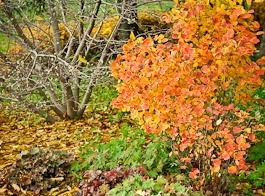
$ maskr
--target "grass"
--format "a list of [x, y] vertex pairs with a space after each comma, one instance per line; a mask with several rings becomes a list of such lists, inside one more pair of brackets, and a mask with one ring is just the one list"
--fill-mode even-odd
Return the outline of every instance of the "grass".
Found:
[[168, 1], [164, 0], [166, 1], [158, 2], [144, 3], [140, 3], [138, 9], [138, 11], [141, 11], [148, 10], [148, 12], [155, 10], [155, 11], [159, 11], [166, 12], [170, 10], [175, 4], [173, 1]]
[[3, 34], [1, 32], [0, 34], [0, 51], [4, 53], [5, 52], [9, 49], [11, 43], [10, 42], [9, 38]]

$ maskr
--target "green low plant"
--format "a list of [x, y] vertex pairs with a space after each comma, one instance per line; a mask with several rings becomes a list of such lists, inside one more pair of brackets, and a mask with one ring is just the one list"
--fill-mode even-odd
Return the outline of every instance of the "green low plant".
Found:
[[244, 186], [242, 191], [245, 195], [249, 196], [253, 196], [257, 194], [253, 192], [253, 190], [262, 189], [265, 187], [265, 161], [264, 161], [257, 165], [256, 169], [247, 174], [246, 173], [242, 173], [238, 178], [238, 180], [242, 183], [244, 183]]
[[81, 171], [94, 169], [97, 170], [109, 170], [122, 165], [126, 168], [135, 168], [139, 167], [143, 164], [145, 165], [149, 175], [156, 178], [160, 174], [174, 171], [176, 172], [178, 168], [178, 165], [174, 157], [170, 157], [171, 147], [171, 143], [165, 136], [164, 140], [155, 135], [147, 135], [143, 130], [139, 129], [131, 129], [129, 125], [123, 124], [121, 129], [122, 137], [114, 139], [109, 142], [105, 144], [98, 143], [96, 144], [92, 144], [96, 147], [91, 147], [91, 145], [86, 145], [80, 148], [80, 160], [72, 164], [71, 170], [75, 176], [79, 177], [81, 176], [77, 174]]
[[263, 162], [257, 166], [256, 170], [250, 173], [247, 177], [248, 180], [252, 182], [250, 183], [257, 187], [261, 188], [265, 186], [265, 161]]
[[165, 178], [161, 176], [160, 176], [155, 180], [151, 178], [144, 178], [140, 175], [136, 173], [133, 177], [126, 179], [120, 184], [119, 184], [114, 188], [109, 191], [109, 196], [122, 196], [127, 195], [125, 196], [144, 195], [156, 196], [159, 195], [168, 196], [172, 195], [177, 196], [185, 196], [189, 195], [188, 193], [189, 189], [176, 182], [177, 183], [171, 183]]
[[265, 161], [265, 153], [264, 151], [265, 147], [265, 143], [264, 139], [265, 137], [264, 132], [260, 132], [256, 134], [258, 138], [262, 139], [260, 140], [262, 141], [258, 143], [253, 146], [249, 149], [249, 152], [250, 154], [248, 158], [249, 158], [249, 160], [258, 162], [259, 163], [263, 163], [261, 162]]
[[2, 52], [6, 52], [10, 46], [11, 44], [9, 38], [4, 35], [5, 34], [0, 33], [0, 51]]
[[92, 93], [91, 102], [89, 105], [93, 110], [99, 110], [97, 109], [106, 110], [110, 107], [110, 104], [111, 100], [117, 96], [117, 91], [113, 85], [109, 85], [105, 84], [106, 85], [102, 84], [104, 85], [97, 86]]

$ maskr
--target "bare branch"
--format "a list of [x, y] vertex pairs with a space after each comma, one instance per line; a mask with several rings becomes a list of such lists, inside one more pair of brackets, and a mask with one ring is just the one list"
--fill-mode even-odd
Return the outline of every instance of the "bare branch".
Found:
[[24, 44], [31, 49], [34, 49], [35, 47], [33, 43], [26, 37], [21, 28], [18, 22], [13, 14], [13, 13], [9, 7], [7, 6], [6, 5], [11, 2], [5, 0], [1, 1], [3, 2], [3, 6], [0, 6], [0, 9], [3, 9], [7, 16], [11, 21], [11, 22], [17, 33], [19, 37], [23, 40]]
[[55, 48], [56, 53], [59, 54], [62, 49], [61, 39], [60, 38], [59, 23], [57, 19], [56, 14], [55, 5], [53, 1], [49, 0], [47, 0], [48, 8], [49, 14], [50, 12], [51, 19], [51, 23], [53, 35]]
[[[97, 68], [93, 73], [92, 77], [91, 78], [88, 86], [84, 97], [79, 110], [77, 114], [80, 115], [81, 115], [84, 113], [87, 103], [88, 103], [92, 93], [93, 87], [94, 89], [96, 79], [98, 75], [99, 69], [100, 71], [99, 67], [101, 67], [104, 63], [104, 61], [107, 55], [108, 49], [109, 51], [110, 44], [117, 32], [122, 20], [123, 20], [123, 17], [120, 17], [116, 24], [115, 28], [113, 29], [112, 33], [109, 38], [102, 52], [102, 54], [98, 62], [97, 66], [98, 70]], [[123, 8], [124, 10], [124, 7]]]
[[[89, 26], [88, 26], [86, 31], [85, 31], [84, 35], [90, 35], [93, 29], [95, 22], [95, 20], [97, 16], [101, 3], [101, 0], [97, 0], [97, 2], [92, 14], [92, 15], [89, 22]], [[83, 49], [86, 42], [86, 36], [83, 36], [82, 40], [81, 40], [79, 45], [72, 60], [72, 64], [73, 63], [77, 60], [78, 55], [80, 54], [82, 49]]]

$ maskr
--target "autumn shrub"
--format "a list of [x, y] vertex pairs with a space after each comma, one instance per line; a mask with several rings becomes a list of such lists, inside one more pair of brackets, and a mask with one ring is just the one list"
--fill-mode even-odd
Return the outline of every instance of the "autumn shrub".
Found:
[[247, 11], [241, 6], [234, 4], [209, 5], [204, 1], [188, 0], [184, 2], [177, 3], [173, 9], [162, 17], [163, 21], [173, 25], [170, 31], [170, 35], [158, 35], [154, 37], [140, 38], [135, 39], [133, 35], [123, 47], [123, 54], [117, 56], [111, 67], [112, 74], [120, 82], [117, 86], [119, 96], [112, 101], [113, 106], [122, 110], [130, 112], [132, 118], [138, 120], [139, 124], [149, 133], [155, 133], [159, 134], [165, 132], [171, 135], [174, 146], [174, 152], [183, 164], [181, 168], [190, 170], [189, 177], [194, 178], [200, 176], [200, 186], [214, 187], [215, 191], [226, 190], [228, 183], [224, 177], [229, 174], [235, 174], [248, 168], [245, 162], [246, 150], [250, 147], [250, 143], [255, 140], [254, 131], [263, 129], [263, 125], [259, 125], [255, 118], [249, 114], [250, 108], [245, 111], [238, 109], [238, 105], [245, 105], [253, 99], [252, 95], [256, 89], [263, 85], [262, 77], [265, 69], [259, 65], [264, 64], [264, 58], [252, 63], [250, 58], [256, 50], [255, 46], [259, 41], [257, 36], [263, 32], [256, 32], [259, 28], [258, 22], [253, 21], [252, 11]]

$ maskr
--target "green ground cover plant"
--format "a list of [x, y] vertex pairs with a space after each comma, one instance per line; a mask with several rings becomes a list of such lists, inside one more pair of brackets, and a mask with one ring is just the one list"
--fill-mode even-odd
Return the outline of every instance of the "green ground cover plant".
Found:
[[170, 141], [166, 136], [164, 140], [159, 139], [157, 135], [148, 135], [140, 129], [133, 129], [133, 133], [131, 127], [126, 124], [124, 124], [121, 129], [122, 137], [112, 140], [105, 144], [95, 142], [95, 143], [84, 146], [80, 148], [80, 161], [73, 164], [71, 169], [74, 173], [78, 173], [79, 171], [93, 169], [108, 170], [122, 165], [126, 168], [135, 168], [140, 167], [143, 163], [151, 176], [154, 177], [161, 173], [166, 173], [172, 171], [176, 171], [178, 164], [176, 163], [174, 158], [170, 156]]
[[[181, 182], [190, 181], [180, 174], [175, 178], [176, 175], [180, 170], [178, 161], [172, 156], [171, 149], [171, 142], [167, 136], [149, 135], [142, 130], [137, 128], [132, 128], [126, 124], [124, 124], [121, 129], [122, 137], [112, 140], [105, 144], [99, 143], [95, 141], [95, 143], [91, 143], [80, 148], [79, 160], [73, 163], [71, 167], [72, 174], [78, 179], [81, 180], [80, 185], [83, 194], [87, 192], [94, 193], [106, 193], [110, 195], [121, 195], [144, 194], [144, 193], [152, 195], [162, 194], [163, 195], [187, 195], [191, 190], [180, 184]], [[164, 137], [162, 139], [158, 137]]]
[[11, 44], [9, 40], [6, 36], [1, 33], [0, 34], [0, 51], [2, 52], [6, 52], [9, 48]]

